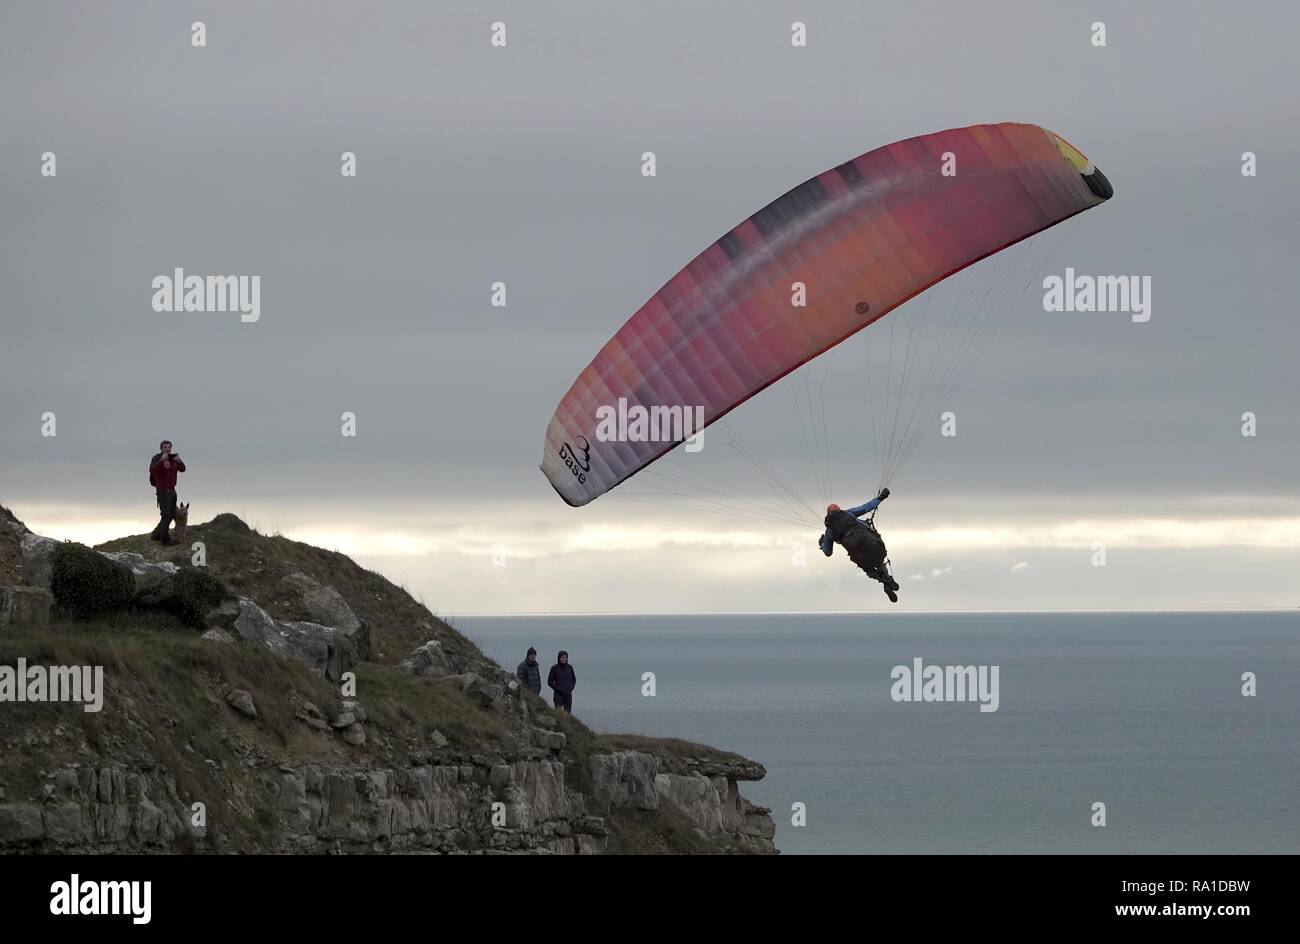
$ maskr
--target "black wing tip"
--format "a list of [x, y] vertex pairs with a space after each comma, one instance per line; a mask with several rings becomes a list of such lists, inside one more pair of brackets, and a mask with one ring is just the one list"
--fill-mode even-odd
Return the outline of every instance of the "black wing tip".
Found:
[[1111, 199], [1114, 194], [1114, 189], [1108, 178], [1099, 169], [1094, 166], [1093, 170], [1089, 173], [1082, 175], [1085, 182], [1092, 193], [1103, 201]]

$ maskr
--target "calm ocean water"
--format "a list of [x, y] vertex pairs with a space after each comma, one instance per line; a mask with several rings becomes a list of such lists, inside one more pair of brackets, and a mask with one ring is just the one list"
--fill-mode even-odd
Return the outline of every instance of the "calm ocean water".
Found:
[[[739, 752], [766, 765], [767, 779], [741, 788], [752, 801], [773, 808], [778, 849], [792, 853], [1300, 853], [1300, 613], [1016, 614], [950, 614], [460, 618], [455, 622], [492, 657], [512, 671], [530, 644], [539, 650], [544, 675], [560, 647], [569, 650], [578, 678], [574, 712], [596, 730], [682, 737]], [[974, 703], [897, 704], [890, 699], [891, 669], [919, 657], [927, 664], [1000, 665], [1000, 710], [982, 714]], [[1258, 697], [1241, 696], [1242, 673], [1257, 674]], [[1106, 828], [1090, 826], [1092, 803], [1106, 803]], [[806, 803], [807, 826], [791, 826], [791, 804]], [[641, 696], [641, 675], [655, 672], [657, 696]]]

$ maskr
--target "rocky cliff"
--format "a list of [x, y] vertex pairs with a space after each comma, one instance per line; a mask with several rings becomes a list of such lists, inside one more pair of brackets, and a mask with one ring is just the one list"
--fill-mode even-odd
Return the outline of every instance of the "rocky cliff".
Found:
[[290, 852], [773, 853], [773, 820], [742, 797], [738, 784], [763, 777], [761, 765], [734, 754], [680, 741], [598, 734], [519, 688], [516, 679], [399, 588], [340, 554], [256, 532], [230, 514], [191, 528], [180, 546], [162, 547], [139, 535], [97, 547], [96, 566], [110, 566], [125, 583], [130, 602], [110, 612], [73, 619], [58, 599], [62, 543], [35, 534], [0, 507], [0, 691], [19, 666], [103, 666], [103, 710], [87, 713], [81, 704], [0, 700], [0, 852]]

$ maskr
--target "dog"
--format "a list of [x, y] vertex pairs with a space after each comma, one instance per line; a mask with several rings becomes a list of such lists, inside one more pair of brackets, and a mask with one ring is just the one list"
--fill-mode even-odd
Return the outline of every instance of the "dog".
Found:
[[174, 527], [170, 538], [176, 541], [180, 541], [186, 533], [188, 517], [188, 512], [190, 507], [190, 503], [178, 503], [175, 510], [174, 517]]

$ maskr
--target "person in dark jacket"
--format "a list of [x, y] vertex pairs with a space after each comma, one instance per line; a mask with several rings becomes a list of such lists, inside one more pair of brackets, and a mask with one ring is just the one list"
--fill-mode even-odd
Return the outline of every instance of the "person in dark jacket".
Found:
[[540, 695], [541, 684], [540, 669], [535, 648], [530, 647], [527, 651], [526, 659], [518, 665], [516, 673], [522, 685], [536, 695]]
[[572, 713], [572, 693], [576, 686], [576, 675], [573, 668], [568, 662], [569, 657], [567, 651], [562, 650], [558, 653], [557, 662], [549, 671], [547, 684], [553, 691], [553, 701], [555, 708]]
[[178, 474], [187, 470], [179, 455], [172, 452], [172, 442], [165, 440], [160, 443], [160, 452], [151, 459], [149, 470], [150, 483], [154, 485], [156, 490], [156, 499], [160, 512], [160, 522], [151, 534], [151, 538], [167, 546], [178, 543], [170, 537], [170, 528], [175, 515], [177, 497], [175, 488]]
[[897, 602], [898, 584], [889, 572], [887, 564], [887, 549], [872, 520], [859, 520], [862, 515], [874, 512], [882, 501], [890, 496], [889, 488], [883, 488], [877, 497], [859, 506], [844, 511], [836, 504], [829, 504], [824, 522], [826, 530], [819, 540], [819, 545], [825, 555], [831, 557], [835, 543], [844, 547], [851, 560], [870, 577], [882, 583], [885, 592], [891, 602]]

